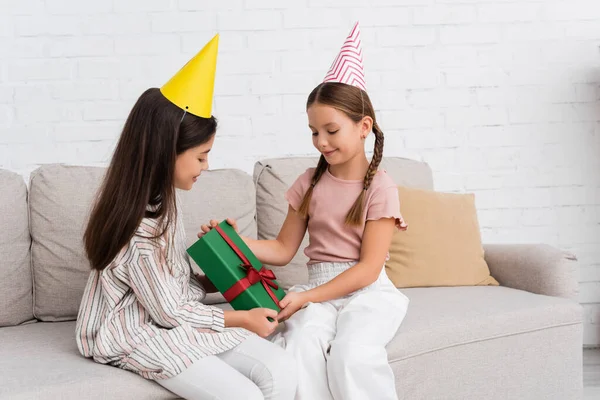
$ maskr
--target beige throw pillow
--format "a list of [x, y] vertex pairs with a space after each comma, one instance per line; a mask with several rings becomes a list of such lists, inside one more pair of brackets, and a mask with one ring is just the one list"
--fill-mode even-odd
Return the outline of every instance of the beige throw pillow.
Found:
[[399, 195], [402, 214], [408, 225], [408, 231], [395, 232], [390, 249], [390, 258], [386, 264], [386, 271], [393, 283], [400, 288], [415, 287], [495, 285], [499, 284], [491, 275], [487, 264], [484, 259], [484, 255], [473, 194], [463, 194], [445, 193], [399, 186]]

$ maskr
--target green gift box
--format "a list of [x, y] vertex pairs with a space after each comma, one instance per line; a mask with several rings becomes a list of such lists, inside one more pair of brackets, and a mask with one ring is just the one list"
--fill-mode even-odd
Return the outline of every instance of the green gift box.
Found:
[[235, 310], [249, 310], [255, 308], [268, 308], [280, 311], [279, 302], [285, 295], [284, 291], [277, 283], [273, 272], [265, 268], [235, 231], [227, 222], [223, 221], [216, 227], [212, 229], [186, 250], [190, 256]]

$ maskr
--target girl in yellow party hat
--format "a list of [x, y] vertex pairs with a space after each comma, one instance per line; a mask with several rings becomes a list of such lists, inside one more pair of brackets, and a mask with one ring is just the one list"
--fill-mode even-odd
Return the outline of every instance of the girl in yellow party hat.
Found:
[[[391, 177], [378, 168], [382, 159], [384, 138], [366, 89], [359, 27], [356, 23], [325, 78], [308, 96], [307, 113], [313, 145], [321, 155], [318, 164], [301, 175], [285, 194], [290, 208], [277, 239], [260, 241], [244, 238], [250, 248], [264, 264], [287, 265], [296, 253], [307, 231], [310, 242], [304, 253], [308, 256], [309, 284], [294, 286], [280, 304], [283, 309], [277, 317], [286, 320], [284, 332], [273, 339], [295, 356], [298, 364], [298, 383], [297, 400], [362, 400], [367, 399], [388, 400], [397, 398], [393, 372], [389, 364], [385, 347], [394, 336], [406, 314], [409, 301], [407, 297], [396, 289], [386, 274], [384, 266], [394, 230], [407, 228], [400, 213], [397, 187]], [[376, 136], [373, 158], [368, 160], [365, 151], [364, 141], [371, 132]], [[203, 231], [209, 230], [211, 226], [203, 225]]]
[[[90, 217], [84, 236], [85, 249], [92, 268], [80, 306], [76, 327], [77, 346], [82, 354], [98, 362], [134, 372], [149, 380], [153, 380], [185, 399], [292, 399], [296, 388], [295, 365], [290, 356], [277, 346], [264, 339], [276, 329], [276, 312], [269, 309], [256, 309], [249, 311], [226, 311], [202, 303], [210, 284], [192, 273], [186, 253], [185, 234], [176, 199], [176, 189], [189, 190], [202, 172], [208, 168], [208, 155], [215, 138], [217, 122], [211, 113], [218, 43], [217, 35], [162, 88], [150, 88], [142, 94], [129, 114]], [[157, 388], [141, 386], [135, 388], [137, 398], [158, 397]]]

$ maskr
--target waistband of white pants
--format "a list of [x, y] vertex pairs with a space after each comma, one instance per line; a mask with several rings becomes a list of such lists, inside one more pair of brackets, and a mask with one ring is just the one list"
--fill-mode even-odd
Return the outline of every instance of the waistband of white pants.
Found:
[[[325, 262], [310, 264], [308, 266], [309, 283], [314, 284], [319, 284], [326, 283], [358, 263], [355, 261], [350, 262]], [[381, 275], [380, 273], [379, 280], [383, 277], [387, 278], [384, 266], [382, 266]]]

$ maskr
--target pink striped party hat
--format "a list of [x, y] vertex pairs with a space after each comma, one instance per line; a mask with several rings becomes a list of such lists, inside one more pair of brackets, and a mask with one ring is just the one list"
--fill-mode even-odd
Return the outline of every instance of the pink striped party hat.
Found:
[[338, 82], [347, 84], [358, 87], [366, 92], [366, 84], [364, 75], [364, 71], [360, 33], [359, 22], [356, 22], [351, 32], [346, 39], [339, 53], [332, 64], [323, 82]]

